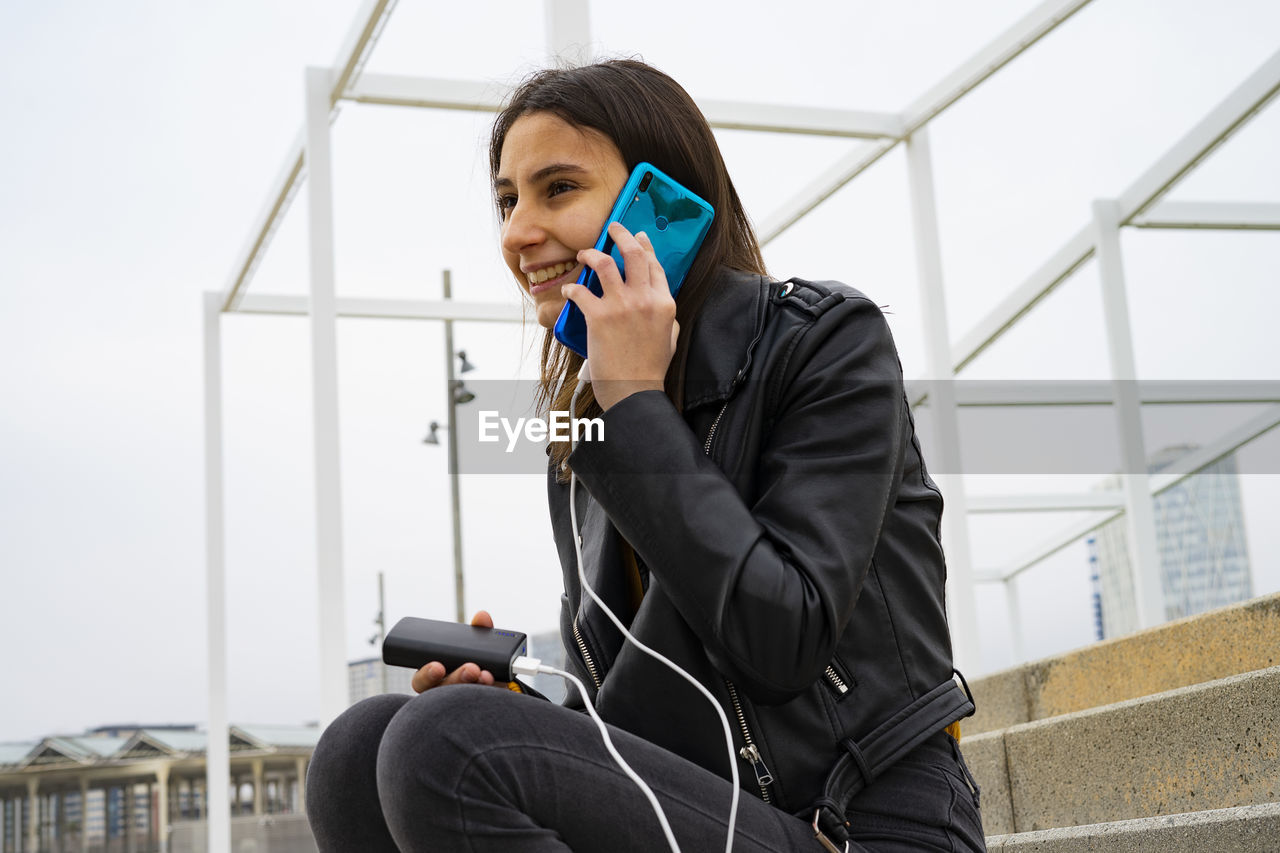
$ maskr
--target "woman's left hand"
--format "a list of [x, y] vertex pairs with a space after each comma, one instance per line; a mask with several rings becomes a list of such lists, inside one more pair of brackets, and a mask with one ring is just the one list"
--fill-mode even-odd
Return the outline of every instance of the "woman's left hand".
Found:
[[578, 260], [593, 269], [600, 280], [603, 297], [597, 297], [581, 284], [565, 284], [561, 294], [577, 305], [586, 319], [590, 376], [596, 400], [605, 411], [628, 395], [645, 390], [663, 390], [666, 373], [674, 354], [679, 328], [675, 318], [676, 308], [665, 274], [648, 238], [643, 232], [633, 235], [617, 221], [609, 225], [609, 234], [622, 254], [627, 274], [624, 280], [612, 256], [594, 249], [584, 249], [577, 254]]

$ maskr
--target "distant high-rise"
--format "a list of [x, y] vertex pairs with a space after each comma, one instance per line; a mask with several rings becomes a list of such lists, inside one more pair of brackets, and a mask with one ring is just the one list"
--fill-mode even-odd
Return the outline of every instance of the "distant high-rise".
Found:
[[[1236, 460], [1231, 454], [1156, 496], [1153, 500], [1166, 620], [1180, 618], [1253, 597]], [[1095, 622], [1099, 639], [1130, 633], [1138, 628], [1125, 521], [1120, 517], [1099, 528], [1088, 541], [1095, 592]], [[1162, 472], [1194, 447], [1179, 446], [1162, 449], [1149, 463], [1150, 474]], [[1118, 479], [1106, 484], [1115, 488]]]
[[379, 657], [348, 662], [348, 676], [349, 704], [353, 705], [367, 698], [384, 693], [399, 693], [412, 695], [413, 691], [410, 684], [414, 671], [408, 668], [389, 666], [383, 663]]

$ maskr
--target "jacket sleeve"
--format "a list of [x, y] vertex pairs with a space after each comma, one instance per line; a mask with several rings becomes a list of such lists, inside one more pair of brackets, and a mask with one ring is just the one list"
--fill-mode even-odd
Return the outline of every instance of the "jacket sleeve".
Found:
[[900, 366], [888, 327], [878, 308], [863, 296], [847, 294], [783, 345], [791, 354], [767, 382], [778, 387], [747, 390], [776, 396], [756, 467], [756, 488], [749, 504], [703, 449], [702, 444], [664, 393], [648, 390], [623, 399], [604, 414], [604, 440], [580, 443], [569, 459], [575, 473], [645, 562], [679, 612], [703, 643], [713, 663], [755, 701], [780, 704], [804, 689], [824, 670], [852, 614], [901, 476], [906, 413]]

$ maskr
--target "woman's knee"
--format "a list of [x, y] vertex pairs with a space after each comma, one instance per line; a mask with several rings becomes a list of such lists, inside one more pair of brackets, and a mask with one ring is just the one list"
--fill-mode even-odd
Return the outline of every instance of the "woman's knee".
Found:
[[331, 792], [340, 797], [355, 778], [372, 781], [375, 777], [378, 748], [389, 723], [396, 714], [412, 697], [401, 694], [384, 694], [369, 698], [349, 708], [326, 727], [314, 751], [307, 775], [308, 802], [318, 804]]
[[342, 851], [359, 850], [371, 853], [389, 853], [398, 849], [387, 830], [376, 788], [376, 758], [380, 741], [391, 719], [411, 698], [405, 695], [389, 694], [370, 698], [348, 709], [325, 729], [315, 750], [307, 776], [306, 808], [311, 828], [320, 851]]
[[378, 780], [380, 786], [432, 785], [457, 776], [477, 754], [522, 725], [524, 705], [542, 703], [501, 689], [468, 685], [437, 688], [426, 692], [412, 700], [396, 713], [382, 737], [378, 758]]

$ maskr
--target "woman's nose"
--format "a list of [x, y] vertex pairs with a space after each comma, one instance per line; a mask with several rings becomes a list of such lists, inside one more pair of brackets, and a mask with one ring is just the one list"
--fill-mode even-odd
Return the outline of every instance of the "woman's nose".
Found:
[[545, 232], [538, 221], [534, 211], [527, 206], [517, 203], [510, 209], [502, 229], [502, 246], [506, 251], [517, 254], [523, 249], [539, 242], [544, 238]]

